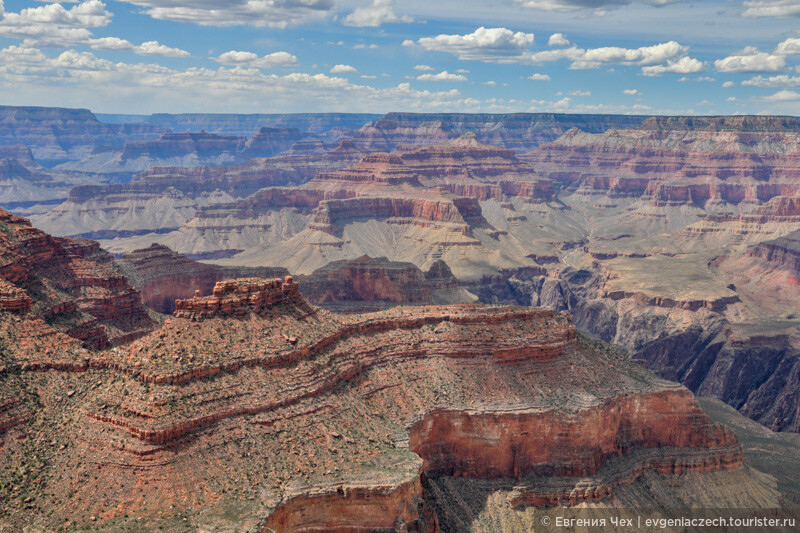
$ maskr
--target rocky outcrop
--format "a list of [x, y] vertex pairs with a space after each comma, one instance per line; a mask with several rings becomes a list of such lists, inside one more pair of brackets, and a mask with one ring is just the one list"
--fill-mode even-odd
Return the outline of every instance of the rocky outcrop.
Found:
[[365, 255], [357, 259], [334, 261], [308, 275], [298, 277], [302, 294], [310, 302], [336, 312], [361, 312], [378, 310], [397, 305], [419, 305], [437, 303], [466, 303], [474, 300], [474, 296], [457, 287], [457, 281], [444, 261], [438, 260], [426, 273], [412, 263], [389, 261], [386, 257], [374, 258]]
[[56, 108], [0, 106], [0, 145], [23, 144], [29, 146], [37, 160], [48, 166], [70, 160], [79, 160], [89, 155], [94, 148], [102, 146], [122, 146], [126, 140], [142, 140], [153, 139], [166, 131], [162, 127], [145, 124], [106, 124], [99, 122], [89, 110]]
[[[37, 521], [45, 526], [68, 517], [78, 525], [122, 523], [132, 508], [147, 528], [156, 529], [174, 516], [213, 521], [219, 528], [235, 524], [259, 531], [346, 531], [381, 528], [397, 531], [436, 531], [448, 518], [429, 507], [422, 480], [445, 471], [479, 480], [510, 475], [532, 491], [516, 505], [529, 505], [534, 495], [548, 491], [528, 475], [578, 477], [616, 458], [634, 458], [648, 450], [665, 450], [661, 456], [627, 471], [631, 480], [651, 470], [664, 474], [736, 470], [741, 464], [741, 451], [730, 431], [709, 421], [686, 389], [659, 379], [614, 351], [579, 336], [568, 315], [541, 309], [473, 305], [404, 308], [364, 315], [335, 315], [304, 303], [293, 280], [250, 280], [218, 283], [212, 296], [199, 296], [178, 304], [176, 315], [159, 330], [122, 347], [75, 357], [74, 348], [43, 339], [24, 361], [13, 359], [5, 363], [37, 386], [36, 423], [61, 416], [62, 423], [0, 448], [5, 461], [44, 456], [57, 463], [63, 478], [34, 480], [10, 492], [5, 520], [10, 523]], [[15, 351], [21, 325], [0, 312], [0, 325], [12, 331], [10, 349]], [[85, 490], [70, 490], [89, 474], [94, 482]], [[591, 493], [592, 501], [608, 498], [609, 490]]]
[[288, 275], [286, 269], [266, 267], [226, 267], [194, 261], [173, 251], [166, 246], [154, 244], [149, 247], [137, 250], [122, 256], [116, 263], [134, 287], [139, 290], [143, 303], [149, 308], [161, 313], [172, 314], [175, 310], [175, 300], [190, 298], [198, 290], [203, 294], [210, 293], [217, 282], [241, 277], [260, 277], [268, 279]]
[[[746, 254], [747, 258], [752, 258], [759, 259], [775, 268], [784, 269], [794, 273], [796, 277], [800, 280], [800, 231], [796, 231], [784, 237], [769, 241], [765, 241], [748, 248]], [[794, 213], [800, 215], [800, 208]], [[797, 199], [797, 204], [800, 205], [800, 199]]]
[[287, 276], [283, 279], [265, 280], [258, 278], [245, 278], [220, 282], [216, 283], [210, 296], [203, 296], [198, 289], [192, 299], [175, 300], [175, 317], [197, 320], [229, 315], [244, 316], [250, 313], [261, 313], [266, 309], [281, 303], [301, 300], [298, 285], [291, 276]]
[[138, 293], [113, 266], [111, 256], [101, 251], [97, 243], [54, 238], [32, 227], [27, 220], [0, 210], [0, 303], [8, 311], [23, 312], [25, 316], [40, 317], [57, 329], [93, 347], [102, 347], [121, 342], [127, 342], [152, 330], [155, 325], [142, 306]]
[[437, 226], [469, 236], [471, 229], [467, 219], [482, 221], [481, 209], [477, 201], [471, 198], [459, 198], [435, 201], [411, 198], [362, 197], [321, 201], [316, 211], [313, 221], [313, 228], [330, 233], [335, 233], [342, 221], [356, 218], [385, 220], [389, 223], [400, 224], [411, 224], [427, 227]]
[[[696, 469], [712, 471], [740, 467], [742, 459], [733, 432], [723, 426], [713, 424], [697, 405], [691, 393], [682, 389], [631, 399], [616, 399], [607, 404], [579, 409], [577, 416], [566, 416], [562, 413], [505, 411], [469, 412], [438, 410], [426, 414], [411, 427], [410, 449], [423, 458], [425, 470], [434, 475], [480, 478], [520, 478], [530, 474], [564, 477], [578, 477], [594, 474], [608, 458], [622, 456], [634, 447], [650, 448], [681, 447], [719, 449], [723, 452], [698, 466], [676, 457], [674, 463], [659, 464], [656, 468], [665, 473], [681, 473]], [[656, 417], [660, 422], [647, 420]]]

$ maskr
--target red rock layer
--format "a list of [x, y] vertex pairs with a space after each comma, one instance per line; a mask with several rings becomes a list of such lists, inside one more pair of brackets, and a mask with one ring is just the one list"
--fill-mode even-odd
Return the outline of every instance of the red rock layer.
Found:
[[[348, 303], [382, 301], [396, 303], [432, 303], [432, 285], [437, 288], [447, 282], [442, 278], [438, 284], [429, 284], [424, 273], [412, 263], [392, 262], [385, 258], [374, 259], [368, 256], [363, 256], [354, 260], [335, 261], [315, 271], [311, 275], [298, 277], [298, 282], [301, 286], [301, 291], [305, 299], [312, 303], [317, 304], [344, 302]], [[449, 280], [453, 285], [457, 282], [450, 272]]]
[[326, 490], [316, 490], [312, 493], [299, 495], [284, 502], [267, 518], [260, 532], [276, 531], [291, 533], [309, 533], [319, 531], [334, 533], [349, 533], [367, 531], [384, 531], [416, 533], [437, 533], [436, 520], [426, 519], [424, 512], [420, 514], [420, 502], [422, 491], [419, 475], [398, 486], [340, 486]]
[[613, 128], [601, 134], [589, 134], [574, 128], [556, 141], [542, 145], [522, 157], [537, 170], [569, 187], [581, 185], [592, 189], [610, 191], [612, 195], [635, 195], [639, 192], [659, 204], [703, 203], [711, 199], [737, 203], [744, 201], [765, 202], [778, 195], [800, 195], [800, 152], [796, 148], [800, 133], [796, 119], [766, 117], [708, 117], [696, 120], [684, 117], [655, 117], [645, 120], [641, 126], [624, 129]]
[[438, 226], [456, 230], [466, 235], [472, 233], [466, 219], [482, 217], [481, 210], [477, 201], [471, 198], [455, 198], [451, 200], [432, 200], [409, 198], [372, 197], [359, 197], [337, 200], [326, 200], [321, 202], [315, 213], [312, 227], [331, 233], [335, 232], [339, 221], [356, 218], [364, 218], [381, 219], [400, 224], [409, 223], [426, 227]]
[[[66, 515], [82, 526], [94, 516], [102, 523], [133, 511], [145, 520], [175, 513], [214, 513], [221, 521], [231, 508], [239, 509], [236, 520], [255, 530], [280, 527], [287, 531], [436, 530], [421, 504], [420, 472], [445, 470], [474, 476], [523, 475], [528, 471], [580, 475], [612, 457], [661, 446], [675, 447], [674, 473], [703, 463], [710, 470], [737, 467], [742, 456], [728, 430], [710, 423], [684, 388], [660, 380], [630, 361], [579, 337], [568, 315], [542, 309], [470, 305], [403, 308], [367, 315], [335, 315], [305, 304], [292, 281], [242, 280], [218, 286], [213, 296], [190, 299], [192, 312], [204, 315], [202, 320], [171, 318], [161, 329], [118, 349], [76, 356], [74, 346], [61, 346], [56, 337], [42, 337], [25, 361], [11, 361], [9, 368], [25, 374], [40, 392], [38, 416], [62, 417], [63, 423], [2, 451], [4, 458], [54, 456], [54, 445], [69, 437], [69, 445], [56, 451], [61, 477], [41, 477], [35, 507], [20, 506], [9, 515], [19, 520], [37, 520], [49, 527]], [[0, 315], [17, 343], [26, 324]], [[278, 294], [291, 295], [268, 306], [259, 301]], [[666, 471], [662, 461], [652, 467]]]
[[411, 427], [410, 449], [424, 458], [424, 470], [432, 473], [479, 478], [511, 477], [518, 478], [531, 474], [564, 477], [586, 476], [595, 473], [606, 459], [623, 455], [633, 448], [661, 448], [665, 447], [718, 449], [720, 453], [711, 456], [712, 462], [704, 461], [696, 465], [675, 456], [672, 461], [651, 465], [664, 473], [680, 473], [693, 470], [707, 471], [741, 467], [743, 457], [732, 430], [712, 423], [697, 405], [693, 396], [687, 389], [626, 398], [617, 398], [594, 406], [581, 408], [572, 414], [543, 411], [496, 411], [480, 412], [437, 410], [427, 413]]
[[142, 302], [149, 308], [164, 314], [172, 314], [175, 309], [175, 301], [192, 297], [197, 289], [204, 294], [212, 291], [215, 284], [220, 281], [242, 277], [260, 277], [269, 279], [287, 275], [288, 271], [282, 268], [260, 267], [221, 267], [217, 265], [201, 263], [181, 255], [162, 245], [154, 244], [149, 247], [126, 254], [116, 262], [131, 284], [140, 291]]
[[3, 285], [3, 307], [10, 310], [27, 311], [59, 324], [61, 330], [91, 346], [101, 347], [110, 343], [124, 342], [153, 330], [154, 324], [141, 304], [138, 293], [113, 266], [111, 256], [101, 251], [97, 243], [54, 238], [32, 227], [29, 222], [6, 211], [0, 210], [0, 279]]
[[266, 307], [289, 301], [301, 299], [298, 286], [291, 276], [286, 276], [285, 279], [264, 280], [257, 278], [248, 278], [218, 282], [214, 287], [212, 296], [202, 296], [198, 290], [193, 298], [175, 301], [175, 316], [194, 320], [212, 318], [216, 316], [233, 315], [243, 316], [252, 312], [259, 313]]

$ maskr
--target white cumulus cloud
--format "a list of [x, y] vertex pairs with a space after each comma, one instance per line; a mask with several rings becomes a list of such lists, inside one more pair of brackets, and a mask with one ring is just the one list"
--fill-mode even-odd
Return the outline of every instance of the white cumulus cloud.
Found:
[[393, 9], [393, 0], [372, 0], [370, 4], [366, 6], [357, 8], [343, 19], [342, 23], [349, 26], [362, 27], [377, 27], [385, 23], [395, 23], [400, 22], [407, 23], [414, 22], [413, 18], [409, 16], [398, 16]]
[[570, 41], [565, 37], [563, 33], [555, 33], [550, 36], [548, 43], [549, 46], [570, 46]]
[[161, 44], [157, 41], [148, 41], [143, 43], [135, 49], [135, 53], [142, 55], [158, 56], [177, 57], [188, 57], [190, 54], [186, 51], [178, 48], [174, 48]]
[[276, 52], [263, 56], [259, 56], [253, 52], [245, 51], [236, 51], [232, 50], [222, 54], [214, 60], [223, 65], [248, 67], [263, 68], [270, 68], [280, 66], [292, 66], [298, 63], [297, 57], [287, 52], [283, 51]]
[[800, 38], [787, 38], [787, 39], [778, 44], [773, 54], [780, 55], [796, 55], [800, 54]]
[[467, 81], [467, 77], [461, 74], [450, 73], [447, 71], [443, 71], [437, 74], [424, 74], [420, 75], [415, 79], [422, 81], [441, 81], [456, 82]]
[[330, 73], [338, 74], [347, 73], [355, 73], [359, 71], [353, 66], [342, 64], [338, 64], [330, 69]]
[[[646, 66], [642, 68], [642, 73], [647, 76], [658, 76], [664, 73], [679, 73], [684, 74], [701, 72], [704, 68], [703, 62], [694, 58], [686, 56], [676, 61], [669, 61], [664, 65], [658, 65]], [[705, 81], [699, 79], [697, 81]]]
[[526, 79], [537, 81], [550, 81], [551, 79], [549, 75], [547, 74], [535, 73], [531, 75]]
[[786, 60], [784, 56], [770, 54], [766, 52], [760, 52], [754, 47], [749, 46], [740, 52], [714, 62], [716, 69], [721, 72], [774, 72], [783, 69], [786, 65]]
[[[521, 32], [514, 32], [506, 28], [490, 28], [480, 27], [470, 34], [460, 35], [451, 35], [443, 34], [433, 37], [423, 37], [416, 42], [427, 50], [451, 53], [462, 60], [475, 60], [505, 63], [518, 62], [525, 59], [529, 54], [527, 48], [534, 43], [534, 34]], [[415, 43], [407, 40], [403, 44], [408, 46]]]
[[629, 95], [638, 95], [640, 94], [639, 90], [635, 89], [624, 89], [623, 92], [624, 94]]

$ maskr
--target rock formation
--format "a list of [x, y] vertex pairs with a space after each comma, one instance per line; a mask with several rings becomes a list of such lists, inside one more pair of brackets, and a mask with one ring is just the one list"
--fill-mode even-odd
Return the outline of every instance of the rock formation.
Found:
[[[424, 270], [441, 258], [458, 274], [476, 277], [499, 269], [534, 263], [527, 255], [535, 255], [535, 245], [522, 239], [504, 240], [510, 226], [516, 226], [534, 216], [549, 216], [561, 208], [555, 204], [553, 183], [536, 174], [509, 150], [480, 143], [473, 134], [429, 148], [366, 155], [359, 163], [344, 169], [321, 173], [301, 186], [264, 188], [247, 198], [228, 203], [216, 203], [195, 211], [195, 216], [178, 230], [152, 238], [184, 254], [209, 259], [228, 265], [270, 264], [284, 267], [299, 274], [307, 274], [331, 261], [352, 259], [363, 255], [388, 257], [391, 261], [411, 261]], [[357, 228], [376, 222], [381, 238], [377, 241]], [[494, 220], [488, 222], [481, 202], [490, 202]], [[108, 245], [115, 251], [124, 251], [125, 241], [116, 240]], [[472, 264], [480, 264], [481, 272], [470, 272]]]
[[501, 146], [520, 152], [529, 150], [543, 143], [553, 141], [569, 129], [576, 127], [588, 132], [599, 133], [613, 127], [627, 127], [640, 124], [645, 116], [576, 115], [541, 113], [495, 114], [454, 114], [390, 113], [345, 136], [353, 142], [372, 151], [391, 151], [402, 145], [426, 145], [435, 144], [458, 137], [466, 133], [474, 133], [481, 142]]
[[196, 289], [204, 293], [211, 291], [217, 282], [240, 277], [260, 277], [268, 279], [288, 275], [286, 269], [265, 267], [225, 267], [197, 262], [175, 252], [163, 245], [154, 244], [149, 247], [134, 251], [121, 257], [116, 264], [129, 280], [140, 292], [143, 303], [149, 308], [162, 313], [171, 314], [175, 311], [175, 300], [191, 297]]
[[[176, 316], [148, 335], [118, 348], [90, 352], [77, 349], [56, 332], [23, 351], [25, 321], [14, 320], [14, 312], [0, 310], [0, 324], [7, 336], [4, 379], [0, 382], [2, 463], [21, 467], [0, 470], [4, 525], [26, 524], [45, 529], [136, 526], [152, 530], [176, 527], [298, 531], [319, 530], [343, 532], [356, 530], [433, 531], [451, 526], [451, 517], [437, 514], [422, 481], [444, 482], [447, 476], [515, 483], [525, 496], [507, 500], [510, 508], [602, 501], [646, 473], [680, 487], [685, 473], [717, 472], [707, 483], [726, 484], [742, 465], [742, 452], [732, 431], [709, 420], [686, 388], [661, 380], [613, 350], [578, 335], [567, 314], [541, 309], [471, 305], [403, 308], [364, 315], [335, 315], [305, 303], [291, 277], [284, 280], [242, 279], [217, 283], [212, 293], [176, 302]], [[756, 491], [744, 484], [736, 501], [757, 505]], [[598, 483], [576, 495], [588, 475]], [[608, 475], [607, 463], [623, 475]]]
[[[54, 238], [32, 227], [29, 221], [0, 209], [0, 307], [40, 324], [43, 336], [48, 331], [59, 331], [92, 347], [103, 347], [129, 341], [150, 332], [156, 326], [140, 303], [139, 294], [113, 266], [111, 256], [101, 250], [96, 243]], [[31, 348], [24, 341], [18, 345], [23, 350]]]
[[[345, 260], [331, 263], [309, 275], [297, 277], [303, 296], [309, 302], [340, 312], [361, 312], [378, 310], [400, 304], [421, 305], [474, 302], [476, 297], [458, 286], [458, 282], [444, 261], [437, 261], [426, 273], [411, 263], [392, 262], [385, 258], [372, 258], [364, 256], [351, 261]], [[192, 297], [198, 289], [202, 294], [210, 293], [218, 282], [243, 277], [258, 277], [268, 279], [289, 275], [284, 268], [222, 266], [194, 261], [162, 245], [154, 244], [148, 247], [124, 255], [115, 263], [140, 292], [143, 303], [149, 308], [162, 313], [171, 314], [175, 311], [175, 301]], [[13, 299], [7, 305], [20, 305]]]
[[43, 215], [34, 217], [35, 222], [44, 229], [65, 236], [96, 238], [128, 237], [134, 235], [174, 230], [190, 219], [198, 208], [251, 195], [263, 187], [295, 185], [309, 181], [317, 172], [335, 169], [355, 163], [363, 157], [363, 152], [348, 144], [343, 143], [334, 147], [324, 146], [317, 150], [291, 150], [283, 155], [272, 158], [253, 159], [239, 165], [223, 166], [173, 167], [156, 167], [138, 175], [129, 183], [100, 186], [82, 186], [72, 189], [66, 202]]
[[308, 275], [297, 277], [304, 298], [310, 302], [332, 311], [345, 312], [357, 312], [374, 311], [397, 305], [413, 305], [455, 303], [466, 303], [475, 301], [476, 297], [467, 291], [458, 287], [458, 282], [445, 262], [440, 260], [433, 264], [428, 271], [424, 272], [412, 263], [389, 261], [386, 257], [372, 258], [366, 255], [353, 260], [334, 261]]
[[89, 155], [94, 148], [102, 146], [122, 146], [126, 140], [142, 140], [153, 139], [165, 131], [162, 127], [145, 124], [106, 124], [99, 122], [89, 110], [35, 107], [0, 106], [0, 145], [23, 144], [30, 147], [37, 160], [48, 166], [70, 160], [79, 160]]

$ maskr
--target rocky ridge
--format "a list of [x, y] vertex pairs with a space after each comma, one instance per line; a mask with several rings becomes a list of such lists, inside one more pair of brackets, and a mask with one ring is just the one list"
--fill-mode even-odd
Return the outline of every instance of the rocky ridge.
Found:
[[588, 132], [599, 133], [611, 127], [626, 127], [640, 124], [646, 116], [580, 115], [540, 113], [497, 114], [458, 114], [390, 113], [345, 136], [356, 144], [372, 151], [392, 151], [403, 145], [421, 146], [440, 143], [473, 132], [481, 142], [504, 147], [519, 152], [530, 150], [543, 143], [553, 141], [569, 129], [576, 127]]
[[[554, 199], [553, 183], [538, 176], [509, 150], [483, 144], [472, 135], [465, 136], [431, 148], [366, 155], [358, 164], [345, 169], [319, 173], [314, 179], [300, 186], [266, 188], [247, 198], [230, 203], [221, 203], [196, 211], [194, 218], [176, 232], [154, 238], [184, 254], [219, 253], [214, 260], [222, 264], [271, 264], [285, 267], [299, 274], [307, 274], [329, 262], [367, 255], [386, 256], [395, 261], [411, 261], [424, 269], [442, 258], [459, 275], [469, 269], [463, 262], [483, 263], [487, 269], [511, 267], [514, 261], [508, 256], [519, 254], [517, 244], [499, 242], [509, 231], [494, 224], [515, 225], [527, 220], [528, 215], [518, 212], [515, 201], [527, 212], [547, 213], [559, 208], [549, 205]], [[381, 242], [399, 242], [401, 246], [385, 247], [354, 228], [377, 222]], [[502, 218], [491, 223], [484, 216], [482, 202], [491, 201]], [[520, 255], [517, 265], [533, 264], [532, 260]], [[492, 263], [486, 264], [486, 256], [492, 257]]]
[[[293, 280], [244, 279], [218, 283], [211, 296], [200, 295], [178, 304], [176, 314], [161, 329], [117, 349], [86, 353], [53, 341], [21, 359], [6, 359], [17, 377], [3, 380], [3, 391], [17, 391], [18, 404], [8, 409], [17, 422], [4, 425], [2, 454], [7, 465], [21, 459], [31, 476], [4, 470], [5, 523], [25, 523], [44, 528], [125, 525], [124, 514], [135, 510], [138, 526], [199, 528], [239, 526], [263, 530], [299, 531], [385, 528], [398, 531], [436, 531], [448, 521], [431, 510], [421, 480], [427, 476], [456, 475], [471, 479], [514, 479], [527, 496], [508, 500], [513, 507], [603, 501], [622, 485], [651, 470], [667, 476], [689, 472], [734, 472], [741, 467], [742, 453], [731, 430], [710, 421], [686, 389], [662, 380], [612, 351], [577, 335], [568, 315], [541, 309], [471, 305], [398, 309], [365, 315], [334, 315], [304, 303]], [[585, 475], [602, 475], [602, 465], [621, 456], [633, 459], [629, 480], [583, 488]], [[39, 390], [37, 411], [29, 410], [29, 390]], [[0, 318], [11, 331], [22, 326], [1, 312]], [[541, 475], [561, 482], [561, 489], [540, 482]], [[16, 337], [5, 349], [16, 354]]]
[[70, 160], [79, 160], [89, 155], [95, 147], [108, 146], [122, 146], [126, 140], [144, 140], [153, 139], [166, 131], [161, 127], [145, 124], [107, 124], [99, 122], [89, 110], [56, 108], [0, 106], [0, 145], [23, 144], [31, 148], [37, 160], [48, 166]]
[[57, 330], [90, 347], [104, 347], [125, 342], [146, 334], [154, 328], [155, 324], [141, 304], [138, 292], [130, 286], [124, 276], [114, 268], [111, 256], [100, 250], [97, 243], [54, 238], [32, 227], [29, 221], [0, 209], [0, 304], [5, 310], [17, 312], [30, 329], [25, 329], [19, 334], [31, 340], [18, 342], [21, 349], [30, 349], [28, 342], [36, 342], [36, 337], [54, 335]]

